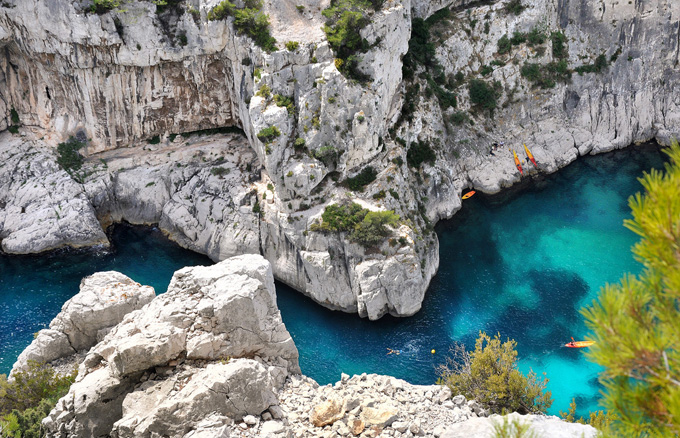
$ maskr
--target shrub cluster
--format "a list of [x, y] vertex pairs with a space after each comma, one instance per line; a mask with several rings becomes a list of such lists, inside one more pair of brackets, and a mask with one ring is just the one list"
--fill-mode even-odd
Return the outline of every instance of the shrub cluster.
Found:
[[360, 32], [369, 22], [367, 15], [371, 7], [376, 11], [382, 6], [383, 0], [331, 0], [330, 6], [322, 12], [327, 21], [323, 27], [330, 45], [337, 57], [336, 66], [341, 73], [347, 77], [363, 82], [371, 79], [358, 69], [361, 59], [361, 54], [366, 52], [369, 48], [368, 42], [361, 37]]
[[330, 145], [326, 145], [314, 151], [314, 158], [315, 158], [324, 163], [327, 167], [331, 167], [335, 165], [337, 161], [339, 154], [338, 150], [334, 147]]
[[244, 0], [244, 8], [237, 8], [236, 5], [228, 0], [224, 0], [209, 11], [207, 16], [208, 20], [220, 20], [225, 19], [230, 16], [234, 16], [234, 26], [238, 33], [247, 35], [253, 39], [256, 45], [268, 52], [276, 51], [276, 40], [271, 35], [270, 31], [269, 16], [262, 12], [263, 5], [262, 0]]
[[416, 169], [420, 167], [423, 162], [426, 162], [431, 164], [435, 162], [436, 156], [434, 152], [426, 141], [416, 142], [411, 143], [409, 148], [407, 152], [407, 161], [408, 165]]
[[281, 133], [277, 126], [269, 126], [271, 127], [261, 129], [257, 135], [258, 139], [264, 143], [268, 143], [272, 142], [275, 138], [280, 137]]
[[570, 78], [571, 72], [568, 68], [566, 59], [556, 62], [552, 62], [544, 65], [528, 63], [522, 66], [521, 71], [521, 75], [529, 80], [535, 86], [543, 88], [553, 88], [556, 84], [557, 81], [567, 82]]
[[487, 82], [477, 79], [471, 79], [469, 82], [469, 94], [471, 102], [479, 108], [485, 110], [487, 109], [491, 111], [497, 107], [497, 92], [494, 86], [489, 85]]
[[567, 39], [565, 35], [561, 32], [557, 31], [558, 32], [552, 32], [551, 35], [552, 49], [553, 57], [559, 59], [563, 59], [567, 58], [568, 54], [568, 50]]
[[531, 372], [526, 376], [518, 370], [516, 344], [514, 340], [508, 340], [502, 344], [499, 333], [492, 338], [485, 333], [481, 332], [475, 343], [475, 351], [466, 351], [462, 344], [452, 348], [452, 357], [438, 369], [439, 378], [438, 383], [449, 387], [454, 394], [462, 394], [469, 399], [473, 399], [489, 408], [493, 413], [519, 412], [520, 414], [545, 413], [552, 404], [551, 392], [546, 391], [547, 379], [539, 379], [535, 373]]
[[381, 211], [372, 211], [363, 208], [357, 203], [349, 204], [332, 204], [326, 207], [322, 216], [322, 221], [312, 225], [311, 230], [328, 233], [329, 232], [350, 232], [349, 239], [367, 247], [375, 246], [389, 236], [391, 232], [388, 227], [394, 227], [398, 226], [400, 218], [393, 210]]
[[606, 57], [604, 53], [597, 57], [594, 63], [590, 64], [585, 64], [574, 69], [579, 75], [583, 75], [583, 73], [600, 73], [608, 66], [608, 62]]
[[278, 107], [286, 107], [289, 115], [294, 115], [295, 111], [295, 107], [294, 102], [292, 97], [280, 95], [279, 93], [274, 96], [274, 101]]
[[83, 163], [83, 158], [78, 151], [85, 146], [85, 142], [78, 141], [75, 137], [71, 137], [65, 142], [59, 143], [57, 149], [57, 163], [66, 171], [73, 176], [75, 172], [81, 168]]
[[68, 392], [70, 385], [75, 381], [76, 373], [65, 376], [58, 375], [52, 368], [29, 360], [27, 370], [16, 373], [13, 381], [8, 381], [5, 375], [0, 375], [0, 428], [2, 436], [12, 437], [37, 438], [42, 436], [41, 425], [41, 420], [46, 417], [59, 399]]
[[[402, 74], [405, 80], [413, 80], [416, 71], [421, 65], [426, 69], [423, 76], [426, 80], [427, 86], [425, 90], [427, 97], [435, 95], [442, 110], [446, 110], [450, 107], [457, 108], [457, 95], [448, 88], [455, 88], [456, 84], [454, 80], [447, 80], [443, 68], [436, 59], [434, 45], [431, 41], [430, 28], [436, 23], [450, 17], [451, 11], [447, 8], [443, 8], [426, 20], [415, 18], [412, 23], [412, 31], [409, 43], [409, 49], [403, 60]], [[407, 87], [407, 94], [400, 122], [404, 120], [410, 120], [417, 101], [413, 99], [420, 90], [416, 83]]]
[[360, 171], [357, 175], [346, 180], [349, 188], [353, 191], [363, 191], [364, 187], [374, 181], [377, 177], [377, 173], [372, 166], [367, 166]]

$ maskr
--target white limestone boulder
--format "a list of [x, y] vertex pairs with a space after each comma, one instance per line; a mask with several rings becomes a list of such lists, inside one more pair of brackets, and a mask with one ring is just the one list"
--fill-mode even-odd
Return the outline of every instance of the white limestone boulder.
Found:
[[123, 274], [113, 271], [97, 273], [83, 279], [80, 285], [80, 292], [64, 304], [61, 311], [52, 321], [49, 329], [41, 330], [34, 341], [22, 352], [13, 367], [12, 373], [25, 369], [29, 360], [45, 363], [79, 352], [86, 351], [93, 347], [108, 330], [122, 321], [126, 314], [141, 308], [155, 297], [154, 289], [149, 286], [142, 286]]
[[490, 438], [494, 436], [494, 424], [501, 425], [506, 421], [510, 424], [518, 422], [523, 424], [530, 423], [530, 429], [537, 437], [546, 438], [594, 438], [598, 435], [598, 431], [590, 425], [586, 425], [566, 422], [555, 416], [529, 415], [523, 416], [517, 413], [513, 413], [504, 418], [498, 415], [493, 415], [486, 418], [481, 417], [471, 418], [465, 421], [447, 427], [441, 438]]
[[[147, 436], [183, 436], [191, 430], [205, 417], [213, 413], [240, 421], [246, 415], [259, 415], [276, 402], [270, 375], [266, 367], [256, 361], [249, 359], [237, 359], [224, 363], [214, 363], [196, 372], [184, 386], [176, 385], [177, 381], [168, 380], [154, 385], [143, 386], [138, 390], [128, 395], [123, 403], [123, 418], [114, 425], [113, 434], [120, 438], [129, 438]], [[173, 391], [176, 386], [181, 389]]]
[[[298, 351], [283, 323], [276, 304], [276, 296], [271, 265], [259, 255], [241, 255], [207, 267], [187, 267], [176, 272], [166, 293], [157, 297], [142, 309], [129, 314], [92, 349], [80, 367], [78, 380], [44, 422], [48, 437], [59, 436], [65, 430], [73, 437], [99, 436], [104, 434], [123, 437], [134, 436], [151, 436], [169, 431], [171, 436], [182, 436], [212, 412], [237, 420], [248, 414], [258, 415], [270, 407], [278, 404], [274, 391], [283, 386], [288, 373], [299, 374]], [[104, 415], [96, 414], [105, 408], [109, 411]], [[224, 430], [222, 424], [215, 430]]]

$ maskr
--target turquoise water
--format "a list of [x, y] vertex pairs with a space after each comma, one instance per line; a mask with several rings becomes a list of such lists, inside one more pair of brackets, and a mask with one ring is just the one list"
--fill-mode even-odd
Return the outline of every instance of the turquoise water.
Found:
[[[350, 315], [324, 309], [282, 284], [277, 284], [278, 302], [284, 320], [300, 351], [302, 371], [322, 384], [338, 381], [341, 372], [390, 374], [416, 384], [430, 384], [436, 380], [435, 366], [443, 362], [452, 343], [456, 341], [472, 346], [480, 329], [517, 340], [522, 369], [546, 373], [555, 401], [551, 412], [566, 410], [572, 397], [577, 399], [580, 413], [597, 408], [597, 367], [584, 360], [582, 351], [560, 347], [571, 337], [579, 339], [587, 334], [577, 310], [592, 300], [604, 283], [617, 281], [624, 272], [638, 272], [640, 268], [628, 251], [637, 238], [621, 225], [628, 215], [627, 198], [641, 188], [636, 178], [649, 168], [662, 166], [663, 157], [654, 146], [634, 147], [613, 153], [584, 158], [555, 174], [540, 180], [526, 180], [523, 186], [496, 197], [477, 195], [465, 202], [463, 209], [453, 219], [438, 225], [441, 255], [440, 270], [429, 289], [421, 312], [406, 319], [386, 317], [375, 323]], [[184, 266], [212, 264], [209, 259], [180, 248], [165, 239], [158, 230], [117, 225], [112, 234], [115, 249], [112, 253], [61, 252], [39, 257], [0, 257], [0, 372], [7, 372], [21, 350], [30, 343], [34, 332], [47, 326], [65, 301], [77, 292], [81, 277], [103, 270], [119, 270], [140, 283], [154, 286], [158, 293], [165, 291], [174, 271]], [[403, 350], [400, 355], [387, 355], [387, 348]]]
[[139, 283], [152, 286], [157, 294], [165, 292], [174, 271], [188, 265], [209, 265], [213, 262], [206, 257], [181, 248], [169, 240], [156, 228], [144, 228], [119, 225], [114, 227], [111, 236], [113, 247], [111, 251], [97, 253], [90, 251], [58, 251], [42, 256], [0, 256], [0, 373], [8, 373], [20, 352], [32, 341], [34, 333], [48, 326], [66, 301], [78, 292], [81, 279], [98, 271], [115, 270], [124, 273]]
[[[308, 300], [286, 287], [278, 287], [279, 303], [284, 320], [300, 351], [302, 370], [322, 384], [338, 381], [340, 373], [372, 372], [393, 375], [417, 384], [429, 384], [436, 380], [435, 366], [443, 362], [451, 344], [457, 341], [472, 347], [480, 329], [517, 340], [521, 369], [546, 373], [555, 401], [550, 413], [566, 410], [572, 398], [576, 398], [579, 414], [596, 409], [600, 387], [597, 381], [598, 367], [586, 361], [581, 350], [561, 347], [572, 337], [582, 339], [587, 333], [578, 310], [591, 302], [606, 282], [617, 282], [624, 272], [639, 272], [640, 267], [630, 254], [630, 248], [636, 240], [635, 235], [622, 226], [623, 219], [629, 216], [627, 198], [642, 188], [636, 178], [649, 168], [662, 166], [664, 156], [653, 146], [635, 146], [623, 151], [581, 159], [557, 173], [540, 180], [526, 181], [523, 186], [499, 196], [475, 195], [453, 219], [440, 224], [437, 229], [440, 241], [440, 270], [432, 283], [420, 312], [408, 319], [382, 318], [378, 324], [339, 313], [319, 309]], [[403, 350], [399, 356], [386, 355], [387, 348]]]

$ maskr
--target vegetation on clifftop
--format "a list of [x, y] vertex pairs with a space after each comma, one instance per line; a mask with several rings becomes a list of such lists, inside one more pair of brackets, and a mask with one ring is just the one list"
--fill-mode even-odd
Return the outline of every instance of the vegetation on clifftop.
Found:
[[453, 394], [462, 394], [468, 399], [474, 399], [495, 413], [519, 412], [520, 414], [537, 413], [545, 413], [552, 404], [551, 392], [546, 390], [547, 378], [540, 379], [533, 371], [526, 376], [518, 370], [518, 361], [515, 341], [509, 339], [505, 342], [501, 341], [499, 333], [492, 338], [485, 333], [481, 332], [475, 343], [475, 351], [466, 351], [464, 346], [456, 345], [452, 350], [452, 356], [437, 370], [440, 376], [438, 383], [449, 387]]
[[368, 42], [360, 36], [360, 31], [370, 22], [368, 15], [371, 9], [378, 10], [382, 7], [384, 0], [331, 0], [330, 6], [321, 13], [327, 20], [323, 28], [331, 47], [336, 55], [336, 67], [346, 77], [360, 81], [366, 81], [370, 79], [366, 74], [360, 71], [358, 67], [361, 60], [361, 54], [366, 52], [369, 48]]
[[0, 428], [3, 438], [38, 438], [43, 436], [41, 428], [41, 420], [46, 417], [59, 399], [67, 393], [70, 386], [75, 380], [76, 372], [65, 376], [57, 375], [51, 366], [29, 361], [27, 370], [16, 373], [13, 381], [9, 381], [5, 375], [0, 375]]
[[262, 11], [263, 5], [262, 0], [244, 0], [244, 8], [237, 8], [235, 4], [227, 0], [223, 0], [210, 11], [207, 16], [208, 20], [221, 20], [231, 16], [234, 17], [234, 26], [237, 32], [248, 36], [252, 38], [257, 46], [268, 52], [276, 51], [276, 39], [272, 37], [270, 31], [269, 16]]
[[310, 229], [314, 231], [326, 233], [333, 232], [349, 232], [349, 239], [366, 247], [376, 246], [392, 233], [388, 227], [397, 227], [400, 219], [398, 215], [392, 210], [382, 211], [371, 211], [362, 207], [356, 203], [346, 204], [332, 204], [327, 206], [322, 215], [321, 222], [314, 223]]

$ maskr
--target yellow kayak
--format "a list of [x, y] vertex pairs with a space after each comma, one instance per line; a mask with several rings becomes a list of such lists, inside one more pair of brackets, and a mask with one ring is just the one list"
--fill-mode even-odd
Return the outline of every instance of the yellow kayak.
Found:
[[471, 191], [462, 196], [462, 199], [467, 199], [473, 196], [476, 192], [475, 191]]
[[512, 151], [516, 167], [517, 167], [521, 175], [523, 175], [523, 170], [519, 159], [514, 149]]
[[537, 167], [537, 164], [534, 158], [534, 157], [530, 151], [527, 147], [525, 143], [524, 145], [524, 148], [526, 153], [528, 157], [535, 167]]
[[594, 342], [596, 341], [573, 341], [566, 344], [565, 343], [565, 347], [574, 348], [582, 348], [591, 346], [596, 343]]

